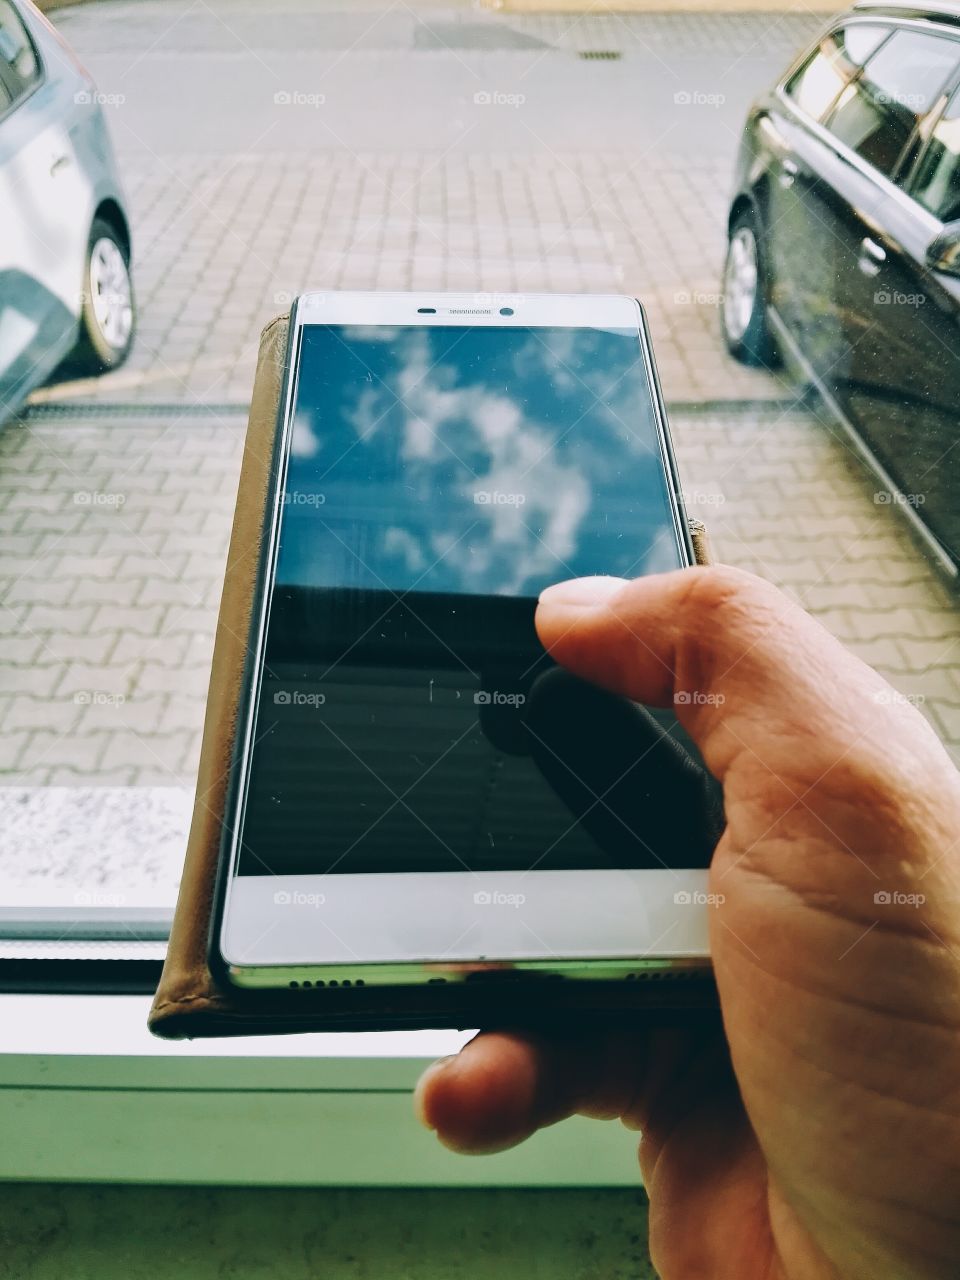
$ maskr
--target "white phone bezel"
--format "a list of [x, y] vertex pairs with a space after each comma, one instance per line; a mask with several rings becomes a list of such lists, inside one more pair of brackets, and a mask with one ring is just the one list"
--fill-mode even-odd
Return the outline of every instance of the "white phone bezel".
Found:
[[[251, 695], [243, 723], [235, 806], [225, 825], [230, 845], [218, 939], [220, 955], [231, 981], [242, 986], [267, 987], [361, 980], [369, 985], [463, 978], [478, 970], [507, 967], [547, 970], [569, 977], [622, 977], [709, 966], [707, 871], [700, 869], [426, 873], [235, 876], [258, 700]], [[273, 578], [302, 326], [315, 323], [400, 326], [480, 325], [494, 327], [635, 328], [652, 394], [659, 445], [666, 473], [674, 484], [674, 468], [651, 347], [639, 302], [619, 295], [331, 292], [305, 294], [296, 301], [291, 317], [290, 349], [293, 367], [284, 384], [278, 456], [282, 459], [267, 534], [268, 582]], [[269, 616], [269, 590], [261, 592], [252, 667], [259, 683]], [[674, 507], [675, 533], [682, 562], [690, 560], [679, 499]]]

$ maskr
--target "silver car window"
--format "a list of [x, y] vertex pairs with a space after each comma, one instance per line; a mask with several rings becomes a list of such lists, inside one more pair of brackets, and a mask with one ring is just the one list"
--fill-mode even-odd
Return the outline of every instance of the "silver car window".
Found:
[[0, 111], [9, 104], [9, 100], [18, 98], [27, 91], [39, 80], [41, 72], [35, 49], [22, 21], [9, 0], [0, 0], [0, 60], [7, 75], [3, 77], [7, 82], [7, 102], [0, 94]]

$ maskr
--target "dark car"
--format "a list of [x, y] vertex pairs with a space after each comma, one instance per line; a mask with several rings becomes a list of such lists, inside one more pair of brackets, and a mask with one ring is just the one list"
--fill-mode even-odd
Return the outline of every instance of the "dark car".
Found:
[[14, 412], [27, 394], [60, 366], [71, 376], [93, 374], [119, 366], [131, 349], [135, 326], [129, 223], [102, 108], [119, 99], [98, 92], [94, 83], [44, 16], [27, 0], [0, 0], [0, 421]]
[[960, 561], [960, 2], [921, 6], [893, 1], [885, 4], [865, 3], [833, 22], [818, 44], [793, 65], [779, 84], [752, 107], [743, 134], [731, 207], [722, 317], [727, 346], [736, 357], [750, 364], [774, 364], [780, 355], [801, 367], [851, 434], [881, 478], [877, 500], [901, 504], [943, 565], [956, 575]]

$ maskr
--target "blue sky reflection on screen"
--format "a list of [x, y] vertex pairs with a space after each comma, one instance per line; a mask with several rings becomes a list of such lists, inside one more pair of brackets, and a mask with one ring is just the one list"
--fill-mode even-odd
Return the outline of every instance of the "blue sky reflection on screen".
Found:
[[277, 580], [286, 584], [478, 594], [534, 596], [551, 581], [601, 572], [630, 577], [677, 567], [679, 560], [638, 338], [635, 331], [567, 328], [373, 327], [312, 325], [303, 329], [301, 362], [280, 536]]

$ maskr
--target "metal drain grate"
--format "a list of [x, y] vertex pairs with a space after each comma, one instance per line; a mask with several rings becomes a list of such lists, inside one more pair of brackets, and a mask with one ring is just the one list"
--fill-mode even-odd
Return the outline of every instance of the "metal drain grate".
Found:
[[[30, 406], [18, 420], [24, 425], [59, 422], [101, 420], [166, 418], [171, 422], [177, 421], [231, 418], [231, 425], [243, 427], [250, 405], [240, 402], [226, 402], [203, 404], [176, 402], [122, 402], [79, 403], [59, 402]], [[813, 411], [816, 401], [804, 390], [794, 396], [779, 396], [748, 398], [684, 399], [668, 400], [666, 407], [670, 413], [704, 416], [723, 413], [752, 414], [767, 412], [781, 414], [793, 411]]]
[[166, 417], [171, 419], [240, 417], [245, 418], [249, 410], [249, 404], [242, 402], [197, 403], [185, 402], [121, 402], [117, 401], [85, 402], [60, 401], [27, 406], [20, 414], [21, 421], [28, 423], [77, 419], [151, 418]]
[[613, 61], [622, 59], [622, 52], [615, 50], [581, 50], [578, 54], [579, 58], [585, 60], [600, 60]]

